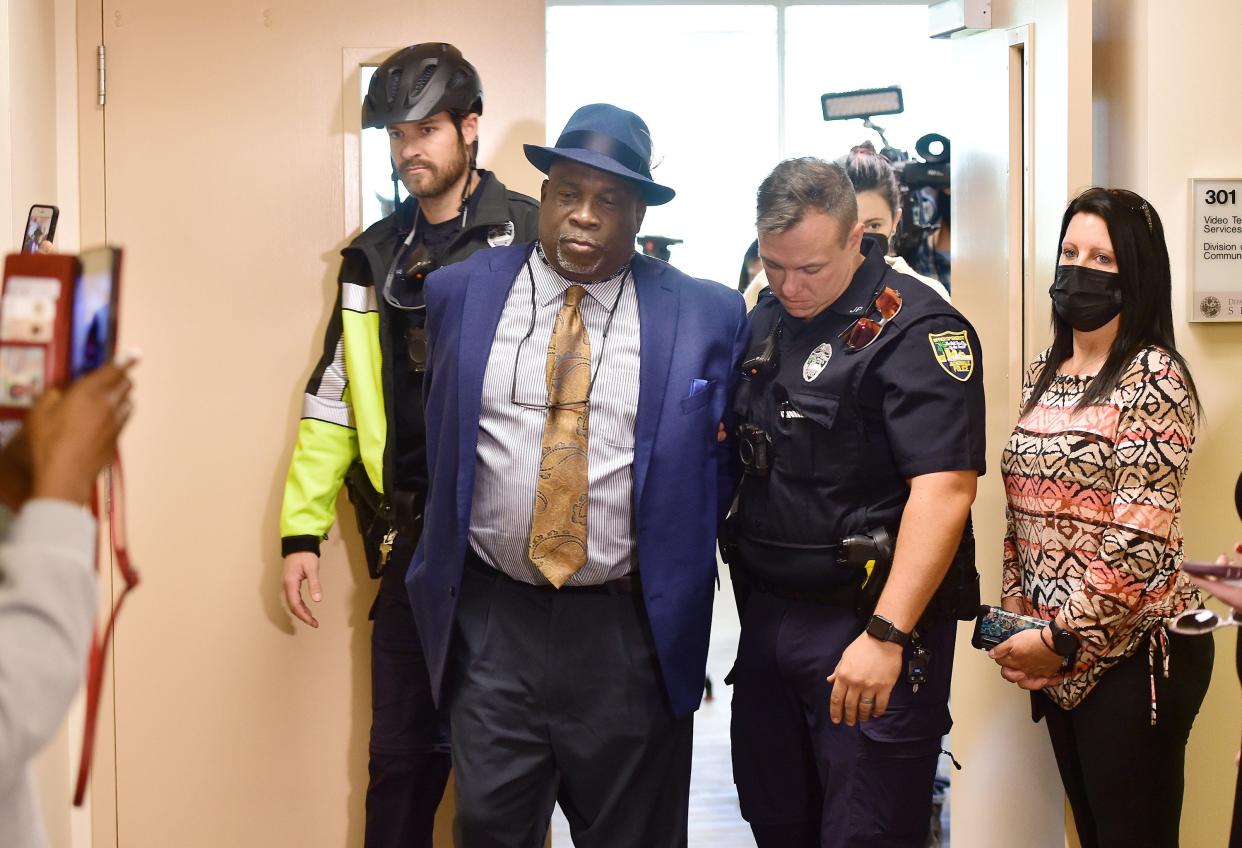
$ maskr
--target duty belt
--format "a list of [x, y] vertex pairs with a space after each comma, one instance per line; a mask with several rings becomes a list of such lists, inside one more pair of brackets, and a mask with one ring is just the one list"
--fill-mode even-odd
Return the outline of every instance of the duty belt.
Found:
[[778, 585], [761, 579], [757, 579], [747, 576], [747, 580], [753, 590], [787, 600], [853, 608], [858, 589], [850, 584], [820, 589], [795, 589]]

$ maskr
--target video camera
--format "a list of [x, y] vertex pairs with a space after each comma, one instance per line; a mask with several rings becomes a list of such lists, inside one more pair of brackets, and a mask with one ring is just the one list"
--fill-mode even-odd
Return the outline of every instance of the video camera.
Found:
[[644, 254], [666, 262], [670, 262], [671, 254], [670, 247], [683, 243], [683, 240], [659, 235], [639, 235], [635, 239]]
[[902, 218], [892, 241], [893, 252], [907, 258], [949, 214], [950, 158], [950, 140], [939, 133], [928, 133], [919, 138], [915, 145], [915, 152], [921, 158], [912, 160], [908, 152], [890, 145], [882, 128], [872, 122], [873, 117], [904, 112], [904, 104], [901, 86], [823, 94], [820, 101], [825, 121], [861, 119], [864, 126], [878, 134], [883, 145], [880, 152], [893, 164], [901, 190]]

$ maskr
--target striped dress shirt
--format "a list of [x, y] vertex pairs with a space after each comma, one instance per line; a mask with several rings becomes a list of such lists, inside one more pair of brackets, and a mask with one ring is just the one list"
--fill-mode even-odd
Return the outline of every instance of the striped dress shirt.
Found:
[[[547, 404], [546, 357], [554, 322], [565, 301], [564, 293], [574, 283], [559, 276], [535, 250], [515, 280], [505, 304], [489, 356], [482, 393], [476, 468], [469, 536], [472, 548], [482, 559], [510, 577], [533, 585], [547, 585], [547, 581], [531, 562], [527, 553], [547, 410], [528, 407]], [[593, 383], [589, 399], [587, 559], [583, 567], [568, 581], [567, 586], [595, 585], [630, 574], [636, 568], [633, 505], [634, 426], [639, 394], [640, 330], [637, 298], [631, 270], [614, 278], [590, 284], [579, 308], [590, 340]]]

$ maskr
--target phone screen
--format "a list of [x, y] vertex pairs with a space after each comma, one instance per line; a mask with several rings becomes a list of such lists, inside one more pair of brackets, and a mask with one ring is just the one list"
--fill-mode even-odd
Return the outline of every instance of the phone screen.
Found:
[[109, 248], [101, 248], [81, 254], [83, 270], [74, 293], [70, 363], [70, 376], [73, 381], [109, 361], [114, 356], [116, 319], [115, 252]]
[[44, 242], [53, 238], [55, 228], [56, 208], [52, 206], [41, 206], [37, 205], [31, 207], [23, 237], [21, 253], [37, 253]]

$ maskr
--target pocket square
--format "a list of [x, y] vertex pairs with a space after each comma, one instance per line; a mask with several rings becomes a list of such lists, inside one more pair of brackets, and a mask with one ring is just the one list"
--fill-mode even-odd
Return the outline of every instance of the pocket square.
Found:
[[702, 393], [708, 389], [713, 381], [696, 378], [691, 378], [690, 383], [688, 397], [694, 397]]

